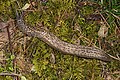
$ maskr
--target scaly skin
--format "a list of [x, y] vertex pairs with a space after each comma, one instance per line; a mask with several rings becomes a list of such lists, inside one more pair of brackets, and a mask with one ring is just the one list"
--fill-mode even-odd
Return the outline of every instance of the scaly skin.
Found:
[[55, 49], [67, 54], [75, 55], [81, 57], [87, 58], [91, 58], [98, 59], [104, 61], [109, 61], [111, 60], [109, 56], [102, 50], [94, 47], [90, 47], [78, 45], [71, 44], [63, 41], [58, 38], [53, 34], [43, 29], [38, 30], [40, 31], [30, 28], [29, 26], [25, 25], [24, 21], [23, 21], [22, 17], [19, 17], [17, 13], [17, 23], [18, 27], [21, 31], [29, 36], [36, 37], [48, 44], [50, 46], [54, 48]]

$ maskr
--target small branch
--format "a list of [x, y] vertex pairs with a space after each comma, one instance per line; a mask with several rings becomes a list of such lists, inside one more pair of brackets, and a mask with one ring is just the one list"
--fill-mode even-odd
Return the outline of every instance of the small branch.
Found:
[[120, 71], [115, 71], [111, 74], [120, 74]]
[[98, 11], [97, 11], [105, 22], [110, 29], [110, 26], [102, 14]]
[[102, 14], [99, 12], [99, 14], [100, 14], [102, 18], [110, 29], [110, 26]]
[[116, 18], [120, 20], [120, 17], [116, 15], [109, 11], [106, 11], [111, 14]]
[[115, 57], [109, 54], [108, 54], [110, 57], [116, 60], [120, 61], [120, 58]]
[[16, 76], [20, 77], [21, 75], [20, 74], [12, 73], [0, 73], [0, 76]]
[[10, 35], [9, 26], [9, 22], [7, 27], [6, 25], [6, 27], [8, 35], [9, 44], [9, 48], [12, 55], [12, 47]]

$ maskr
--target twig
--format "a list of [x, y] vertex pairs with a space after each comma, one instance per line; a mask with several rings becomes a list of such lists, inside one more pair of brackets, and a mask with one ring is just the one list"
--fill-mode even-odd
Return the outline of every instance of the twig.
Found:
[[0, 76], [16, 76], [20, 77], [21, 75], [20, 74], [12, 73], [0, 73]]
[[98, 11], [102, 18], [108, 26], [110, 29], [110, 26], [102, 14]]
[[23, 44], [24, 49], [24, 53], [26, 53], [26, 40], [27, 42], [26, 38], [26, 34], [24, 34], [24, 46]]
[[111, 14], [115, 17], [120, 20], [120, 17], [118, 16], [117, 16], [111, 12], [110, 11], [106, 11]]
[[120, 61], [120, 58], [115, 57], [109, 54], [108, 54], [110, 57], [116, 60]]
[[111, 74], [120, 74], [120, 71], [115, 71]]
[[102, 14], [97, 10], [97, 11], [105, 22], [108, 26], [110, 29], [110, 26]]
[[9, 27], [10, 27], [8, 22], [8, 26], [6, 26], [7, 31], [8, 35], [9, 44], [9, 48], [12, 55], [12, 47], [10, 35]]
[[36, 10], [31, 0], [28, 0], [33, 9]]

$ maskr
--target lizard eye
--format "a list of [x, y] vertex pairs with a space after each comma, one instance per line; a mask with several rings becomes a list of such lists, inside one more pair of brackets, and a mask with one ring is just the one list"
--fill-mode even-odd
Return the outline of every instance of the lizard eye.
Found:
[[20, 20], [16, 21], [19, 23], [22, 21]]

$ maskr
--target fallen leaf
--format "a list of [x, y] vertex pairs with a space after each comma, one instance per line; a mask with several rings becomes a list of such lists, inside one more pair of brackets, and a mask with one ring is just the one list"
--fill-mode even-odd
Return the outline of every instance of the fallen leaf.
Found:
[[0, 29], [6, 28], [5, 27], [9, 24], [2, 22], [0, 22]]
[[98, 32], [98, 36], [101, 37], [106, 37], [108, 33], [108, 26], [107, 28], [105, 24], [102, 24]]
[[22, 10], [25, 10], [29, 8], [30, 6], [30, 4], [26, 3], [24, 7], [22, 7]]

